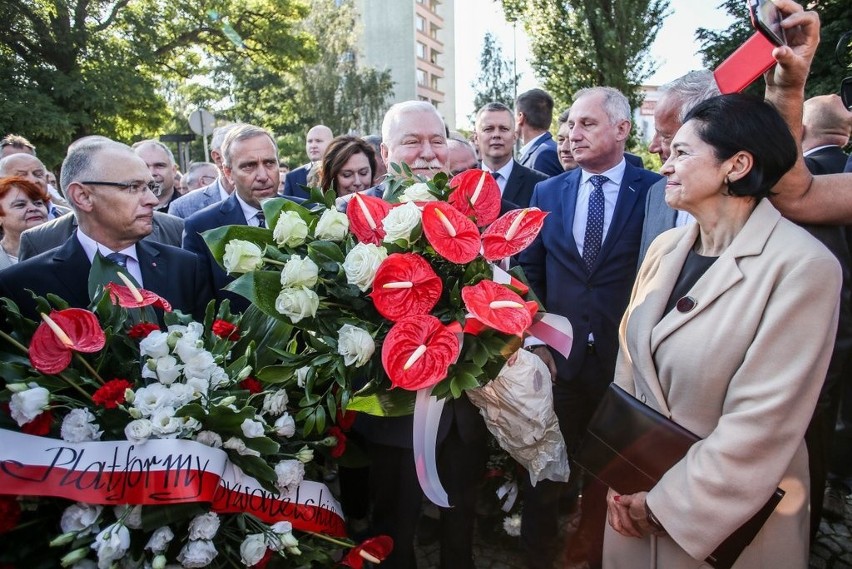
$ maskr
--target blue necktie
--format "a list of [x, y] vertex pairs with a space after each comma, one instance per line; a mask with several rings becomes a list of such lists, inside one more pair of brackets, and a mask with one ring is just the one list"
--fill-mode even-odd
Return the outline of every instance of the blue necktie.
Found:
[[112, 253], [108, 255], [105, 258], [122, 268], [126, 268], [127, 265], [128, 255], [120, 253]]
[[257, 212], [255, 216], [258, 222], [258, 227], [262, 228], [266, 228], [265, 220], [265, 216], [263, 212]]
[[588, 215], [585, 231], [583, 252], [582, 256], [586, 267], [587, 272], [590, 272], [600, 251], [603, 235], [604, 222], [605, 200], [603, 190], [603, 184], [609, 180], [606, 176], [598, 175], [592, 175], [589, 180], [593, 187], [589, 200]]

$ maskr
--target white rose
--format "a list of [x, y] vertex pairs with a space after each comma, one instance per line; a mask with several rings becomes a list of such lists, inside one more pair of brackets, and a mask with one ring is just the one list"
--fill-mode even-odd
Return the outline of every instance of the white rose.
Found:
[[98, 569], [108, 569], [114, 561], [122, 558], [127, 551], [130, 545], [130, 536], [129, 531], [123, 524], [115, 523], [102, 530], [97, 536], [91, 546], [98, 554]]
[[298, 213], [291, 211], [283, 211], [279, 217], [273, 232], [273, 238], [279, 246], [297, 247], [303, 243], [308, 234], [308, 226]]
[[168, 339], [169, 335], [159, 330], [155, 330], [146, 337], [140, 341], [140, 352], [143, 357], [147, 356], [155, 359], [166, 356], [170, 353], [170, 349], [168, 345]]
[[217, 433], [208, 430], [204, 430], [199, 432], [196, 437], [196, 441], [207, 446], [214, 448], [221, 448], [223, 444], [221, 436]]
[[183, 568], [203, 568], [209, 566], [218, 553], [212, 541], [208, 540], [190, 540], [180, 551], [177, 559]]
[[171, 385], [179, 377], [184, 366], [177, 363], [177, 359], [172, 356], [166, 356], [155, 359], [155, 372], [157, 381], [165, 385]]
[[413, 184], [405, 189], [403, 193], [399, 198], [400, 203], [413, 202], [437, 201], [437, 198], [430, 192], [427, 184], [422, 182]]
[[264, 436], [265, 432], [264, 425], [262, 422], [249, 419], [245, 419], [241, 424], [241, 428], [243, 435], [247, 438], [258, 438]]
[[12, 418], [21, 426], [32, 421], [47, 408], [50, 394], [48, 390], [34, 383], [30, 383], [30, 388], [13, 394], [10, 401], [10, 410]]
[[188, 529], [188, 536], [190, 540], [212, 540], [217, 533], [220, 525], [219, 517], [216, 513], [208, 512], [194, 517], [190, 523]]
[[61, 437], [64, 441], [74, 443], [89, 441], [99, 440], [102, 433], [95, 422], [97, 418], [87, 409], [73, 409], [64, 417], [60, 431]]
[[162, 526], [154, 531], [148, 541], [144, 548], [149, 550], [156, 554], [164, 552], [174, 537], [173, 531], [167, 526]]
[[386, 248], [367, 243], [358, 243], [346, 256], [343, 267], [347, 277], [347, 283], [356, 285], [362, 292], [367, 291], [372, 285], [377, 269], [387, 256]]
[[375, 343], [369, 332], [361, 328], [348, 324], [344, 324], [340, 329], [338, 333], [338, 353], [344, 357], [344, 362], [346, 366], [356, 365], [354, 367], [360, 367], [366, 364], [375, 351]]
[[82, 503], [76, 503], [65, 509], [62, 514], [60, 524], [63, 533], [74, 532], [85, 532], [80, 535], [84, 535], [92, 531], [103, 509], [101, 505], [93, 505]]
[[386, 234], [384, 238], [384, 243], [392, 243], [398, 240], [404, 240], [408, 245], [411, 241], [411, 235], [415, 228], [421, 223], [422, 215], [419, 209], [412, 201], [404, 205], [392, 208], [382, 221]]
[[223, 262], [226, 272], [231, 273], [244, 273], [256, 270], [263, 264], [262, 251], [258, 245], [248, 241], [235, 239], [228, 242], [225, 246], [225, 250], [223, 258]]
[[252, 449], [248, 448], [243, 440], [237, 437], [232, 437], [223, 443], [223, 448], [236, 451], [239, 455], [250, 456], [260, 456], [259, 452]]
[[275, 302], [275, 308], [281, 314], [289, 318], [294, 325], [304, 318], [309, 317], [314, 317], [319, 305], [319, 297], [314, 291], [304, 287], [298, 288], [284, 288], [279, 294]]
[[264, 534], [260, 533], [258, 534], [251, 534], [247, 536], [240, 546], [241, 561], [248, 567], [257, 565], [266, 553], [266, 539]]
[[310, 258], [306, 257], [292, 256], [286, 263], [281, 273], [280, 282], [283, 287], [303, 287], [312, 288], [317, 284], [319, 268]]
[[285, 413], [275, 421], [274, 426], [276, 433], [279, 437], [287, 438], [292, 437], [295, 433], [295, 419], [287, 413]]
[[281, 415], [286, 410], [289, 399], [285, 389], [279, 389], [265, 395], [262, 409], [263, 413], [269, 414], [273, 416]]
[[153, 435], [153, 426], [148, 419], [137, 419], [132, 421], [131, 421], [125, 426], [124, 433], [127, 440], [136, 444], [140, 444], [145, 442]]
[[295, 491], [304, 478], [305, 469], [303, 463], [298, 460], [283, 460], [276, 465], [274, 469], [277, 477], [276, 486], [282, 494], [287, 494]]
[[317, 239], [336, 241], [342, 241], [348, 233], [349, 229], [349, 224], [348, 217], [343, 213], [334, 209], [327, 209], [322, 215], [318, 221], [315, 230], [315, 235]]

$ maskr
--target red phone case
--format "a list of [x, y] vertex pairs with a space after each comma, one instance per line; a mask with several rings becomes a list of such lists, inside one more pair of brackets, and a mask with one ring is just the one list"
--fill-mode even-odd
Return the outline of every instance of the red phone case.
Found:
[[776, 63], [772, 55], [772, 51], [776, 46], [771, 42], [760, 32], [756, 32], [733, 53], [714, 70], [714, 77], [722, 94], [740, 92], [753, 82]]

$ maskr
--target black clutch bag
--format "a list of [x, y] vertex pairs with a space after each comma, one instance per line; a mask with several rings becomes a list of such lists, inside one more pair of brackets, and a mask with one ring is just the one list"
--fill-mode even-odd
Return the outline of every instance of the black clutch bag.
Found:
[[[574, 458], [576, 464], [618, 493], [627, 494], [650, 490], [670, 468], [680, 461], [694, 443], [700, 440], [698, 436], [644, 404], [616, 385], [611, 384], [591, 420], [586, 434]], [[705, 561], [716, 569], [728, 569], [734, 564], [741, 553], [753, 540], [784, 495], [784, 491], [778, 488], [765, 506], [723, 542]]]

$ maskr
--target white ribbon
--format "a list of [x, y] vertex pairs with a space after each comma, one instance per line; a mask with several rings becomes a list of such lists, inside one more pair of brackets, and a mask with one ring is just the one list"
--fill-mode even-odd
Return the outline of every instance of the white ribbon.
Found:
[[450, 507], [447, 494], [440, 481], [437, 469], [436, 456], [437, 433], [442, 411], [445, 403], [444, 399], [440, 400], [431, 395], [432, 387], [417, 390], [413, 421], [413, 448], [416, 471], [421, 488], [428, 499], [438, 506], [446, 508]]
[[506, 498], [501, 507], [502, 511], [507, 513], [511, 511], [515, 503], [519, 493], [519, 491], [517, 483], [513, 481], [506, 481], [496, 492], [499, 501], [503, 501], [504, 497]]

